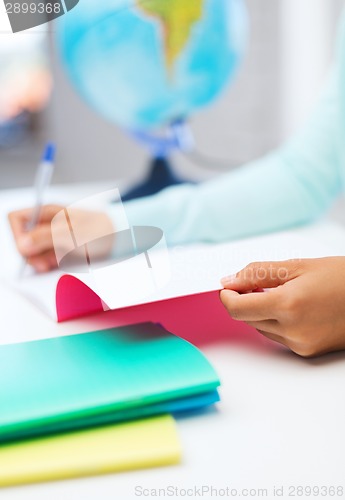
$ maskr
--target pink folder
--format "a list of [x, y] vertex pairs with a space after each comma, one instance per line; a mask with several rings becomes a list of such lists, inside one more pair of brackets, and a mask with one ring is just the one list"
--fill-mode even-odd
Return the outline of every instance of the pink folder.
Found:
[[220, 290], [157, 301], [104, 312], [101, 300], [90, 288], [73, 276], [65, 275], [59, 280], [56, 292], [56, 304], [58, 321], [61, 322], [84, 316], [103, 312], [105, 324], [114, 326], [114, 327], [145, 322], [149, 321], [162, 324], [166, 329], [196, 345], [201, 345], [210, 341], [227, 341], [237, 335], [244, 339], [243, 333], [253, 333], [253, 329], [243, 323], [234, 321], [229, 315], [221, 303], [219, 296]]

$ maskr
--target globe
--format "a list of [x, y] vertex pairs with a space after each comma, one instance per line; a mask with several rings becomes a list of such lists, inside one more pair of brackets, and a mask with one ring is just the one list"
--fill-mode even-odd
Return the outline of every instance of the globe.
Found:
[[213, 101], [229, 83], [233, 77], [244, 53], [247, 35], [247, 20], [243, 0], [81, 0], [77, 6], [59, 21], [58, 40], [66, 70], [80, 95], [103, 116], [127, 129], [147, 131], [186, 119], [194, 112]]

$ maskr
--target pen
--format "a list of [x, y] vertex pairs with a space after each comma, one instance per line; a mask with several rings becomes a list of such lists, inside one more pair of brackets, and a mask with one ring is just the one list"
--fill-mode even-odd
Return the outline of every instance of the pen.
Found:
[[[54, 169], [54, 163], [56, 147], [53, 143], [48, 143], [45, 147], [40, 164], [39, 165], [36, 174], [34, 186], [35, 198], [35, 203], [31, 218], [26, 225], [25, 230], [28, 231], [32, 231], [36, 226], [38, 224], [44, 196], [46, 190], [50, 184]], [[26, 267], [26, 260], [24, 260], [20, 273], [20, 278], [23, 274]]]

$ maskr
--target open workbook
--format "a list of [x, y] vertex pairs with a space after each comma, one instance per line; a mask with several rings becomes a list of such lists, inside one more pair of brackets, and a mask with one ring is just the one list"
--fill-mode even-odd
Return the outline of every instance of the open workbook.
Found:
[[218, 245], [203, 245], [166, 249], [161, 246], [138, 254], [133, 258], [116, 262], [107, 262], [88, 268], [87, 272], [64, 272], [60, 270], [42, 275], [33, 274], [24, 278], [12, 280], [12, 285], [38, 306], [43, 309], [55, 320], [60, 322], [106, 310], [117, 310], [145, 304], [153, 305], [159, 302], [182, 297], [198, 296], [210, 292], [216, 293], [221, 288], [220, 281], [221, 277], [236, 272], [252, 261], [283, 260], [293, 258], [305, 258], [320, 257], [334, 254], [331, 244], [322, 241], [311, 234], [309, 229], [300, 229]]

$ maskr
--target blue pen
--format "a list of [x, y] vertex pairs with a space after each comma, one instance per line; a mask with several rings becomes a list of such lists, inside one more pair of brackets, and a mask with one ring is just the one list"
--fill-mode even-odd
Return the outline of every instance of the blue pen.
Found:
[[53, 174], [54, 168], [55, 151], [56, 149], [54, 144], [48, 143], [45, 148], [42, 160], [39, 165], [36, 174], [35, 182], [34, 187], [36, 200], [31, 218], [26, 227], [26, 231], [30, 231], [35, 228], [38, 223], [43, 201], [44, 194], [50, 183]]
[[[48, 143], [45, 147], [41, 162], [38, 167], [36, 174], [34, 187], [35, 195], [35, 203], [31, 218], [25, 227], [26, 231], [31, 231], [38, 225], [40, 214], [42, 208], [44, 195], [46, 190], [50, 184], [54, 170], [54, 163], [56, 147], [53, 143]], [[19, 276], [23, 274], [26, 266], [26, 262], [25, 260]]]

